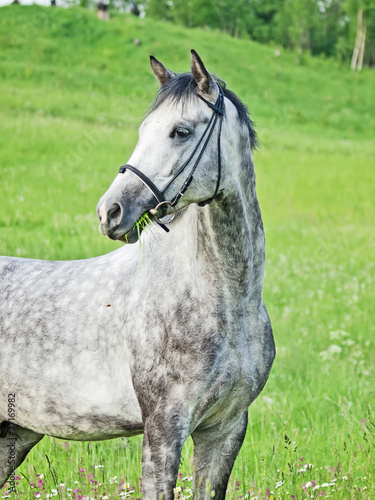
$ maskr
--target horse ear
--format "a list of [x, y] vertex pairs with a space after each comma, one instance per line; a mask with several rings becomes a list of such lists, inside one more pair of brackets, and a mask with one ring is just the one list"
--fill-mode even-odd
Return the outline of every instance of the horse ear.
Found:
[[166, 68], [161, 62], [157, 60], [154, 56], [150, 55], [150, 61], [152, 69], [160, 85], [161, 86], [162, 86], [169, 80], [175, 76], [176, 76], [176, 74]]
[[205, 67], [201, 59], [195, 50], [191, 50], [191, 72], [194, 79], [197, 84], [200, 91], [206, 94], [210, 94], [212, 90], [216, 87], [213, 79], [210, 74]]

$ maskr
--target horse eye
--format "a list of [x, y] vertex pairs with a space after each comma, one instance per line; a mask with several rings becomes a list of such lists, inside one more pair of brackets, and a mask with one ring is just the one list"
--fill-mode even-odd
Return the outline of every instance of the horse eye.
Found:
[[178, 128], [174, 131], [173, 136], [177, 136], [183, 138], [187, 137], [190, 133], [187, 129], [182, 128]]

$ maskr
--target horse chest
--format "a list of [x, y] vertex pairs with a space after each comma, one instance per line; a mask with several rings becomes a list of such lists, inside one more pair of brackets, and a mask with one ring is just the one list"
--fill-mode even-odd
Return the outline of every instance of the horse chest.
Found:
[[170, 314], [170, 322], [163, 318], [153, 324], [152, 335], [134, 338], [132, 344], [133, 359], [131, 368], [133, 384], [144, 418], [153, 413], [158, 406], [185, 408], [193, 426], [219, 412], [221, 414], [245, 410], [258, 393], [261, 385], [259, 378], [255, 374], [261, 371], [263, 362], [259, 352], [259, 346], [253, 344], [246, 331], [217, 331], [219, 319], [206, 315], [202, 318], [197, 316], [186, 331], [180, 331], [181, 323], [174, 323]]

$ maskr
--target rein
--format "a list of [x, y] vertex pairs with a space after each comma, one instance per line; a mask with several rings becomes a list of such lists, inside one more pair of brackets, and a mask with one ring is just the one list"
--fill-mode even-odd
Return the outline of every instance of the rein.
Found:
[[[219, 121], [218, 146], [218, 172], [216, 186], [213, 196], [206, 200], [197, 204], [201, 207], [212, 202], [217, 195], [220, 186], [221, 174], [221, 132], [224, 113], [224, 97], [222, 89], [218, 84], [219, 95], [214, 105], [197, 93], [197, 96], [209, 106], [213, 111], [207, 126], [191, 154], [164, 188], [163, 190], [159, 190], [151, 180], [143, 173], [132, 165], [125, 164], [120, 167], [119, 173], [123, 174], [128, 170], [139, 178], [151, 192], [157, 201], [157, 205], [148, 211], [151, 215], [157, 216], [159, 210], [165, 211], [167, 206], [174, 208], [174, 212], [167, 221], [162, 222], [159, 217], [155, 217], [156, 222], [167, 232], [170, 230], [164, 225], [169, 223], [174, 219], [176, 212], [175, 208], [179, 200], [185, 193], [193, 179], [194, 173], [210, 140], [217, 123]], [[203, 145], [195, 162], [187, 177], [174, 197], [170, 200], [166, 200], [164, 194], [169, 187], [187, 167], [203, 142]]]

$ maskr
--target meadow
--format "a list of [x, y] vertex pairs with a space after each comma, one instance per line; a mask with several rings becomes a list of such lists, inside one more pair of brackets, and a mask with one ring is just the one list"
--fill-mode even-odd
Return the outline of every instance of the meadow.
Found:
[[[373, 313], [375, 301], [375, 249], [374, 230], [375, 154], [374, 71], [353, 73], [335, 61], [290, 53], [207, 30], [191, 30], [152, 20], [116, 15], [107, 24], [100, 21], [89, 10], [13, 6], [0, 8], [0, 254], [57, 260], [89, 258], [120, 247], [99, 234], [95, 205], [137, 143], [137, 128], [158, 87], [149, 66], [148, 55], [153, 54], [174, 71], [188, 71], [190, 48], [196, 48], [211, 71], [221, 76], [249, 107], [256, 124], [261, 146], [255, 154], [258, 192], [266, 234], [267, 252], [264, 297], [274, 327], [277, 355], [267, 386], [251, 408], [247, 436], [232, 473], [227, 498], [288, 499], [326, 498], [335, 499], [375, 499], [375, 326]], [[17, 494], [1, 489], [1, 498], [27, 499], [142, 498], [141, 437], [83, 444], [44, 437], [16, 472]], [[184, 447], [176, 498], [191, 497], [192, 445], [190, 439]]]

